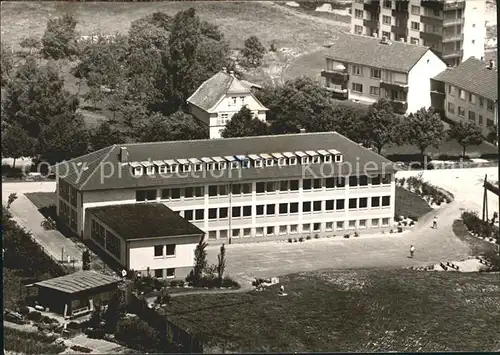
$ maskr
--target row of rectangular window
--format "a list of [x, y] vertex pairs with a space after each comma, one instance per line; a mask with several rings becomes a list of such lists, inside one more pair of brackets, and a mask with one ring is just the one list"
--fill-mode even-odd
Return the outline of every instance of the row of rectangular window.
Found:
[[[299, 190], [299, 180], [282, 180], [284, 181], [261, 182], [257, 182], [255, 189], [256, 193], [267, 193], [297, 191]], [[221, 196], [225, 196], [230, 193], [233, 195], [252, 194], [252, 183], [241, 183], [243, 184], [219, 185], [209, 185], [208, 192], [209, 197]], [[204, 197], [205, 190], [203, 186], [196, 187], [161, 189], [161, 199], [168, 200], [174, 200], [182, 198], [189, 198]], [[345, 177], [334, 177], [322, 179], [303, 179], [303, 190], [319, 189], [344, 188], [346, 184]], [[348, 180], [350, 187], [374, 185], [387, 184], [391, 184], [391, 174], [386, 174], [373, 177], [363, 176], [351, 176]], [[136, 190], [136, 201], [147, 201], [156, 200], [157, 196], [156, 190]]]
[[91, 225], [91, 238], [100, 244], [104, 249], [108, 251], [118, 259], [122, 258], [121, 257], [121, 242], [119, 238], [110, 232], [106, 229], [99, 223], [92, 218]]
[[[271, 236], [293, 234], [316, 232], [323, 232], [346, 230], [345, 221], [339, 221], [335, 222], [303, 223], [299, 231], [299, 224], [261, 227], [237, 229], [231, 229], [231, 238], [247, 237], [251, 237], [253, 229], [255, 237], [264, 236]], [[382, 218], [382, 222], [380, 222], [380, 218], [374, 218], [370, 220], [364, 219], [347, 221], [347, 229], [367, 228], [369, 220], [371, 227], [389, 226], [390, 220], [389, 218]], [[228, 230], [208, 231], [208, 239], [211, 240], [221, 239], [223, 240], [228, 238]]]
[[[291, 203], [286, 203], [259, 205], [255, 206], [255, 212], [256, 216], [273, 216], [277, 214], [283, 215], [299, 213], [299, 202], [293, 202]], [[345, 199], [339, 199], [335, 200], [324, 200], [302, 202], [302, 213], [330, 211], [341, 211], [345, 210]], [[235, 206], [231, 208], [231, 218], [248, 217], [252, 217], [252, 205], [246, 206]], [[223, 219], [228, 218], [229, 207], [223, 207], [219, 208], [208, 208], [208, 220], [219, 219]], [[369, 208], [368, 203], [369, 199], [366, 197], [362, 198], [350, 198], [348, 202], [348, 209], [351, 210]], [[194, 210], [184, 210], [184, 218], [190, 221], [194, 220], [199, 221], [205, 219], [205, 209], [196, 209]], [[384, 207], [390, 206], [390, 196], [371, 197], [371, 208]]]
[[[157, 278], [167, 278], [172, 279], [170, 278], [175, 278], [175, 268], [169, 268], [165, 269], [155, 269], [154, 272], [154, 277]], [[164, 275], [164, 270], [166, 270], [165, 274]]]
[[[478, 120], [476, 122], [476, 112], [469, 110], [468, 113], [468, 119], [476, 123], [480, 126], [484, 126], [484, 119], [483, 115], [479, 114], [478, 116]], [[457, 106], [457, 115], [462, 118], [465, 117], [465, 108], [461, 107], [462, 106]], [[455, 114], [455, 104], [451, 102], [448, 102], [448, 105], [447, 109], [449, 113]], [[494, 122], [491, 118], [487, 118], [486, 123], [487, 127], [489, 127], [493, 126]]]
[[[448, 95], [453, 96], [455, 96], [456, 89], [458, 89], [458, 95], [461, 100], [468, 101], [470, 103], [475, 105], [478, 100], [479, 104], [479, 107], [484, 107], [484, 98], [480, 96], [466, 91], [462, 89], [456, 87], [452, 85], [448, 84]], [[494, 101], [486, 98], [486, 102], [487, 110], [493, 112], [494, 110]]]
[[175, 256], [176, 246], [175, 244], [168, 244], [164, 245], [155, 245], [154, 248], [154, 257], [167, 257], [165, 256], [171, 257]]

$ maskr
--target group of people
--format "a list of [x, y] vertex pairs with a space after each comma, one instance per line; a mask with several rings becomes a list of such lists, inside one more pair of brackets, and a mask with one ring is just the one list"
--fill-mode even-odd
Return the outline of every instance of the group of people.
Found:
[[[433, 229], [437, 229], [438, 228], [437, 221], [437, 217], [436, 215], [433, 219], [432, 229], [433, 227]], [[415, 248], [412, 244], [410, 247], [410, 258], [414, 258]]]

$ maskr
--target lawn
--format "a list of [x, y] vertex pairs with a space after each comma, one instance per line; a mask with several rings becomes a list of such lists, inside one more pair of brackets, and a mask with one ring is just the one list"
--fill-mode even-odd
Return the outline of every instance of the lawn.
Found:
[[65, 350], [67, 346], [54, 344], [56, 337], [47, 335], [29, 332], [25, 332], [15, 329], [4, 327], [4, 350], [24, 354], [58, 354]]
[[427, 202], [418, 195], [405, 189], [400, 187], [396, 187], [395, 200], [395, 215], [408, 217], [409, 216], [420, 217], [433, 210], [432, 209]]
[[212, 295], [193, 295], [173, 298], [168, 310], [168, 317], [181, 327], [187, 328], [204, 339], [206, 351], [267, 352], [318, 352], [437, 351], [490, 351], [500, 347], [500, 276], [493, 274], [432, 273], [407, 270], [384, 270], [326, 271], [291, 275], [279, 278], [289, 296], [279, 297], [276, 288], [260, 292]]
[[57, 204], [57, 197], [56, 193], [52, 192], [35, 192], [33, 193], [26, 193], [25, 196], [39, 209], [45, 208], [51, 206], [56, 206]]

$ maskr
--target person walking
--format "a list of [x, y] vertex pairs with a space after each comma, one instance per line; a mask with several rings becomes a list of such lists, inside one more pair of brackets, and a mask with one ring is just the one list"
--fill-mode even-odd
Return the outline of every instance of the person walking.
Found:
[[413, 258], [414, 256], [415, 248], [412, 244], [410, 247], [410, 257]]
[[432, 228], [437, 229], [437, 216], [435, 216], [433, 220], [433, 224]]

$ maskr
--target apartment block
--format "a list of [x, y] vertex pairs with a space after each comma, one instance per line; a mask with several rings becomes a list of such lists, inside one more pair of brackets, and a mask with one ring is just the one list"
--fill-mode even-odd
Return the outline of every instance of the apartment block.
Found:
[[418, 44], [430, 47], [437, 53], [451, 66], [455, 66], [464, 60], [472, 56], [482, 60], [484, 56], [484, 50], [486, 31], [485, 16], [486, 0], [432, 0], [427, 1], [421, 0], [387, 0], [383, 1], [373, 0], [354, 0], [352, 6], [351, 32], [355, 34], [383, 37], [396, 41], [403, 41], [414, 44]]
[[385, 36], [381, 39], [368, 36], [356, 35], [346, 33], [333, 42], [326, 53], [326, 67], [321, 74], [325, 79], [325, 85], [327, 90], [331, 91], [333, 96], [338, 99], [350, 99], [368, 103], [372, 103], [381, 98], [387, 98], [393, 105], [395, 112], [402, 114], [414, 112], [423, 107], [431, 107], [430, 79], [447, 68], [446, 63], [428, 47], [388, 40]]
[[475, 58], [471, 57], [455, 68], [449, 68], [432, 79], [432, 106], [441, 111], [449, 119], [456, 122], [465, 121], [475, 122], [482, 130], [486, 137], [494, 125], [498, 126], [498, 87], [497, 70], [493, 61], [486, 63]]
[[[239, 243], [281, 239], [311, 235], [342, 235], [348, 233], [388, 230], [392, 228], [395, 209], [395, 195], [394, 170], [392, 162], [334, 132], [239, 138], [116, 145], [72, 160], [57, 166], [58, 215], [77, 234], [84, 238], [103, 238], [96, 235], [95, 208], [144, 204], [163, 204], [195, 227], [203, 231], [209, 243]], [[96, 222], [106, 227], [112, 235], [121, 233], [98, 216]], [[148, 237], [141, 240], [141, 248], [149, 248], [150, 255], [155, 242]], [[113, 218], [115, 226], [134, 218], [131, 214]], [[144, 263], [129, 260], [126, 264], [145, 267]], [[153, 234], [155, 224], [163, 223], [159, 216], [150, 229]], [[121, 251], [114, 250], [115, 256], [122, 261]], [[135, 240], [133, 229], [127, 239]], [[128, 255], [142, 259], [142, 253]], [[169, 225], [175, 230], [178, 221]], [[154, 238], [165, 238], [164, 232]], [[136, 234], [144, 233], [136, 227]]]

